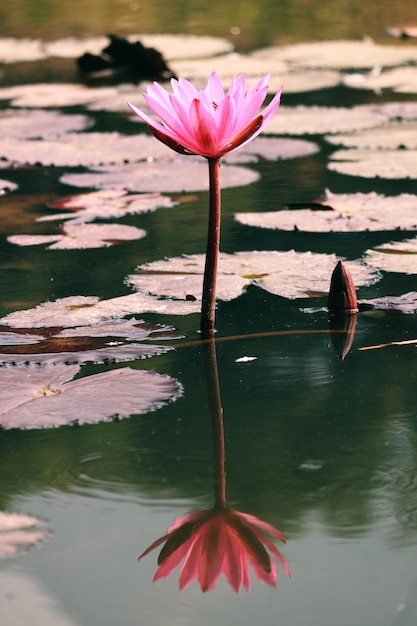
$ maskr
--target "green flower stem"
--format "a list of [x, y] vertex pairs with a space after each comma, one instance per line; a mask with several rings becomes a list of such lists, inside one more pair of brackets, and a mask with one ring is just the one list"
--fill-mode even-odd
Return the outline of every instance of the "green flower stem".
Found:
[[207, 393], [211, 422], [212, 439], [213, 443], [214, 473], [214, 508], [219, 509], [226, 507], [226, 485], [225, 462], [225, 445], [224, 436], [223, 413], [218, 372], [215, 340], [212, 338], [202, 342], [204, 361]]
[[220, 181], [220, 158], [208, 158], [209, 170], [209, 213], [207, 243], [204, 276], [203, 283], [201, 317], [201, 323], [200, 328], [203, 339], [213, 336], [215, 329], [215, 313], [217, 269], [219, 252], [220, 236], [221, 206]]

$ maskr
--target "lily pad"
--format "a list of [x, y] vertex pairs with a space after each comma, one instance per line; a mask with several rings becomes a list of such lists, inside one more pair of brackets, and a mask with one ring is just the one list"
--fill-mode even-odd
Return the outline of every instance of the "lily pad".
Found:
[[84, 105], [106, 97], [111, 97], [115, 92], [114, 88], [108, 88], [102, 87], [98, 88], [88, 87], [83, 85], [70, 83], [37, 83], [35, 84], [26, 84], [0, 88], [0, 100], [10, 100], [14, 107], [45, 108], [56, 108]]
[[68, 212], [42, 216], [36, 220], [40, 222], [45, 221], [70, 220], [72, 224], [85, 224], [98, 218], [102, 219], [117, 218], [132, 214], [139, 214], [151, 212], [161, 208], [171, 208], [178, 204], [168, 197], [158, 193], [138, 194], [128, 194], [124, 189], [105, 189], [98, 191], [82, 194], [77, 194], [57, 200], [47, 205], [51, 208], [66, 209]]
[[[331, 274], [338, 260], [335, 255], [317, 254], [306, 252], [300, 253], [292, 250], [287, 252], [267, 251], [238, 252], [234, 254], [220, 253], [218, 272], [217, 295], [219, 300], [230, 300], [241, 295], [251, 283], [276, 295], [291, 299], [308, 297], [313, 291], [327, 293]], [[186, 255], [181, 257], [173, 258], [142, 265], [137, 268], [138, 273], [127, 277], [127, 282], [140, 292], [184, 300], [191, 295], [198, 300], [201, 300], [202, 280], [204, 269], [205, 255]], [[379, 274], [375, 269], [358, 261], [346, 261], [345, 264], [352, 276], [356, 287], [372, 284], [379, 279]]]
[[[225, 55], [217, 55], [202, 59], [187, 58], [175, 64], [175, 69], [178, 75], [186, 78], [191, 82], [199, 89], [204, 88], [207, 82], [207, 77], [214, 71], [216, 71], [225, 85], [230, 83], [232, 79], [240, 74], [245, 74], [246, 79], [249, 83], [253, 80], [259, 80], [260, 76], [264, 75], [271, 71], [271, 64], [262, 58], [258, 58], [252, 55], [233, 53]], [[282, 87], [283, 83], [281, 79], [282, 75], [288, 72], [288, 65], [283, 62], [274, 64], [274, 69], [269, 81], [269, 93], [275, 93]]]
[[268, 160], [279, 160], [297, 158], [309, 156], [316, 153], [321, 149], [315, 142], [299, 139], [262, 137], [258, 137], [252, 142], [223, 158], [225, 163], [245, 163], [257, 160], [257, 156]]
[[[152, 160], [135, 164], [103, 166], [94, 168], [94, 172], [77, 174], [73, 173], [64, 174], [60, 179], [62, 183], [78, 187], [125, 189], [140, 192], [164, 192], [168, 193], [198, 191], [208, 190], [209, 177], [207, 164], [204, 159], [177, 156], [169, 160]], [[259, 174], [251, 169], [223, 164], [221, 171], [221, 180], [222, 188], [237, 187], [248, 185], [256, 182], [259, 178]], [[154, 143], [160, 143], [154, 140]]]
[[25, 61], [36, 61], [44, 58], [47, 56], [41, 41], [32, 39], [20, 39], [12, 37], [0, 37], [0, 63], [13, 63]]
[[146, 231], [132, 226], [116, 224], [103, 224], [67, 223], [62, 227], [63, 235], [14, 235], [7, 238], [9, 242], [21, 246], [30, 246], [51, 243], [47, 248], [56, 250], [81, 249], [86, 249], [108, 247], [117, 243], [140, 239], [146, 236]]
[[383, 196], [373, 192], [366, 194], [359, 193], [353, 194], [333, 194], [327, 190], [322, 201], [315, 204], [314, 209], [306, 208], [276, 211], [263, 213], [235, 213], [235, 219], [241, 223], [249, 226], [290, 231], [297, 230], [308, 232], [353, 232], [395, 230], [417, 230], [417, 196], [408, 194], [392, 197]]
[[48, 301], [30, 309], [13, 312], [0, 319], [0, 323], [15, 329], [22, 328], [32, 329], [37, 328], [91, 326], [105, 320], [147, 312], [177, 315], [183, 315], [200, 312], [201, 306], [198, 302], [189, 300], [184, 302], [165, 299], [161, 300], [148, 294], [134, 293], [105, 300], [101, 300], [95, 296], [70, 296], [52, 302]]
[[413, 46], [400, 47], [400, 46], [375, 44], [369, 37], [363, 40], [336, 40], [302, 43], [284, 46], [274, 46], [257, 51], [256, 56], [268, 58], [271, 65], [276, 60], [290, 62], [294, 67], [345, 69], [358, 68], [372, 68], [376, 66], [395, 66], [407, 63], [414, 62], [417, 56], [417, 47]]
[[335, 152], [331, 155], [331, 159], [327, 166], [329, 170], [337, 172], [345, 175], [369, 178], [382, 178], [391, 179], [414, 178], [416, 172], [417, 154], [417, 150], [377, 150], [343, 149]]
[[69, 132], [85, 130], [92, 125], [93, 120], [86, 115], [64, 114], [57, 111], [29, 110], [14, 110], [8, 109], [0, 112], [0, 137], [2, 141], [2, 145], [8, 138], [19, 139], [36, 138], [51, 139]]
[[417, 93], [417, 79], [414, 65], [389, 69], [379, 68], [373, 71], [363, 74], [354, 73], [345, 75], [342, 80], [343, 84], [351, 88], [369, 90], [379, 93], [384, 89], [388, 89], [398, 93]]
[[363, 299], [358, 302], [362, 306], [369, 306], [373, 309], [396, 313], [413, 314], [417, 312], [417, 292], [409, 292], [399, 296], [387, 296], [370, 299]]
[[4, 195], [17, 189], [18, 187], [17, 183], [12, 182], [2, 179], [0, 179], [0, 195]]
[[417, 274], [417, 238], [413, 238], [397, 242], [392, 242], [381, 245], [374, 249], [368, 249], [365, 253], [366, 261], [383, 271], [408, 274]]
[[[164, 56], [169, 59], [195, 58], [221, 54], [233, 50], [233, 45], [225, 39], [209, 36], [187, 35], [155, 34], [138, 34], [127, 37], [130, 42], [139, 40], [147, 47], [153, 47], [161, 51]], [[50, 42], [44, 42], [44, 47], [47, 54], [51, 56], [74, 58], [86, 52], [97, 54], [109, 43], [106, 37], [95, 37], [82, 39], [70, 37]]]
[[18, 513], [0, 511], [0, 557], [15, 555], [16, 553], [30, 549], [45, 539], [48, 535], [48, 531], [41, 520], [35, 517]]
[[288, 134], [295, 135], [314, 134], [335, 133], [379, 126], [387, 121], [386, 115], [367, 106], [357, 106], [352, 108], [338, 107], [309, 106], [300, 105], [295, 107], [281, 107], [277, 115], [273, 118], [265, 129], [264, 134]]
[[52, 427], [77, 424], [90, 424], [124, 418], [156, 410], [181, 395], [182, 389], [180, 383], [168, 376], [145, 370], [136, 370], [126, 367], [72, 380], [81, 368], [77, 365], [46, 365], [40, 366], [33, 365], [12, 367], [6, 365], [0, 368], [0, 426], [7, 428], [21, 428], [26, 429]]
[[328, 136], [324, 137], [329, 143], [346, 147], [360, 149], [379, 150], [377, 149], [391, 150], [406, 149], [413, 150], [417, 150], [417, 122], [413, 121], [402, 121], [400, 122], [392, 122], [376, 128], [353, 132], [348, 134]]
[[53, 140], [29, 140], [9, 139], [2, 142], [1, 156], [11, 162], [25, 164], [38, 164], [60, 166], [92, 166], [110, 163], [118, 163], [126, 161], [137, 161], [150, 158], [171, 156], [171, 150], [166, 146], [152, 137], [147, 135], [124, 136], [116, 132], [105, 133], [89, 133], [67, 134], [63, 137], [58, 137]]
[[[21, 364], [28, 362], [37, 364], [42, 363], [56, 364], [61, 363], [86, 363], [121, 362], [147, 358], [163, 354], [169, 351], [173, 347], [148, 343], [140, 344], [131, 342], [165, 339], [177, 339], [178, 335], [173, 334], [173, 328], [169, 326], [145, 324], [144, 320], [115, 318], [101, 321], [95, 324], [64, 328], [64, 329], [45, 327], [36, 335], [27, 333], [27, 329], [19, 328], [15, 333], [9, 328], [0, 333], [0, 363]], [[34, 325], [38, 321], [34, 313]]]

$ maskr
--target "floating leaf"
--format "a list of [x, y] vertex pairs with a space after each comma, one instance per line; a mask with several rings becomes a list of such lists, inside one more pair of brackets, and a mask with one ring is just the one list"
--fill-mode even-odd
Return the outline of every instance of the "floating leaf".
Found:
[[417, 150], [375, 150], [343, 149], [335, 152], [331, 155], [331, 159], [328, 165], [328, 169], [345, 175], [369, 178], [385, 178], [390, 179], [415, 178], [417, 158]]
[[42, 336], [38, 335], [30, 334], [25, 332], [21, 333], [8, 331], [0, 331], [0, 346], [6, 346], [32, 344], [37, 343], [42, 340]]
[[12, 182], [2, 179], [0, 179], [0, 195], [4, 195], [17, 189], [18, 187], [17, 183]]
[[44, 540], [48, 534], [48, 530], [42, 526], [44, 526], [43, 522], [38, 518], [24, 514], [0, 511], [0, 557], [9, 556], [13, 555], [21, 551], [27, 550]]
[[340, 145], [351, 148], [376, 150], [380, 149], [397, 150], [398, 148], [416, 150], [417, 148], [417, 122], [410, 122], [403, 121], [399, 122], [392, 122], [381, 127], [367, 130], [357, 131], [353, 133], [333, 136], [326, 136], [325, 138], [330, 144]]
[[177, 398], [182, 390], [180, 383], [168, 376], [145, 370], [136, 370], [126, 367], [72, 380], [79, 371], [79, 365], [46, 365], [40, 366], [31, 365], [14, 367], [6, 366], [0, 367], [0, 425], [6, 428], [39, 428], [78, 424], [89, 424], [123, 418], [152, 411]]
[[402, 39], [413, 38], [417, 37], [417, 26], [409, 25], [405, 25], [401, 26], [391, 26], [384, 28], [385, 32], [390, 35]]
[[72, 224], [82, 224], [98, 219], [105, 219], [122, 217], [126, 215], [146, 213], [162, 208], [173, 207], [178, 204], [170, 198], [157, 193], [141, 194], [128, 194], [125, 190], [105, 189], [98, 191], [66, 197], [48, 204], [50, 208], [65, 209], [69, 212], [42, 216], [36, 220], [41, 221], [70, 220]]
[[21, 246], [27, 246], [51, 243], [48, 249], [86, 249], [108, 247], [114, 244], [126, 241], [141, 239], [146, 236], [146, 231], [132, 226], [115, 224], [86, 224], [82, 222], [80, 223], [67, 223], [62, 227], [63, 235], [15, 235], [7, 238], [9, 242]]
[[100, 75], [104, 72], [110, 73], [116, 73], [120, 76], [119, 82], [123, 81], [123, 76], [136, 80], [168, 80], [176, 77], [170, 69], [160, 51], [153, 47], [145, 47], [140, 40], [130, 41], [125, 38], [109, 33], [107, 44], [98, 55], [87, 52], [78, 57], [76, 61], [79, 70], [93, 76], [97, 73]]
[[358, 302], [362, 306], [369, 306], [377, 310], [381, 310], [389, 312], [408, 314], [413, 314], [417, 312], [417, 292], [409, 292], [399, 296], [391, 296], [379, 297], [371, 299], [363, 299]]
[[348, 74], [343, 77], [343, 83], [348, 87], [358, 89], [370, 90], [379, 93], [386, 88], [398, 93], [417, 93], [417, 80], [414, 66], [408, 66], [389, 69], [380, 69], [364, 74]]
[[2, 141], [1, 155], [10, 162], [25, 164], [37, 164], [61, 166], [91, 166], [129, 161], [138, 161], [144, 159], [171, 155], [170, 151], [164, 144], [155, 141], [152, 137], [147, 135], [124, 136], [116, 132], [104, 133], [86, 133], [70, 134], [51, 140], [36, 140], [10, 139]]
[[294, 135], [315, 134], [334, 133], [372, 127], [380, 126], [387, 121], [387, 116], [381, 112], [368, 106], [357, 106], [352, 108], [338, 107], [309, 106], [300, 105], [295, 107], [280, 107], [279, 114], [274, 117], [265, 129], [264, 134], [289, 134]]
[[[81, 342], [81, 350], [76, 350], [78, 344], [75, 340], [69, 341], [62, 338], [39, 343], [33, 351], [17, 352], [16, 349], [0, 352], [0, 364], [22, 365], [29, 364], [41, 365], [45, 364], [52, 365], [80, 364], [91, 363], [97, 364], [108, 363], [119, 363], [148, 358], [164, 354], [173, 349], [169, 346], [159, 346], [148, 344], [144, 345], [135, 343], [111, 342], [103, 346], [103, 342], [96, 342], [98, 347], [94, 347], [95, 341]], [[73, 349], [65, 351], [66, 344]], [[86, 349], [90, 345], [92, 349]]]
[[372, 68], [376, 66], [394, 66], [416, 61], [417, 53], [417, 47], [408, 46], [404, 47], [389, 45], [380, 45], [373, 42], [369, 37], [361, 41], [337, 40], [302, 43], [284, 46], [274, 46], [257, 51], [256, 56], [268, 58], [270, 65], [277, 61], [290, 62], [293, 67], [316, 68], [335, 68], [339, 69], [364, 68]]
[[182, 302], [178, 301], [162, 300], [147, 294], [134, 293], [105, 300], [101, 300], [95, 296], [72, 296], [60, 299], [53, 302], [45, 302], [31, 309], [13, 312], [0, 319], [0, 323], [15, 328], [25, 328], [30, 329], [39, 328], [91, 326], [105, 320], [147, 312], [177, 315], [184, 315], [199, 312], [201, 307], [198, 302], [189, 300]]
[[327, 190], [322, 203], [317, 203], [314, 209], [295, 209], [261, 213], [235, 213], [235, 219], [242, 224], [257, 227], [292, 231], [297, 230], [309, 232], [353, 232], [391, 230], [417, 230], [417, 196], [409, 194], [403, 194], [399, 196], [389, 197], [372, 192], [367, 194], [358, 193], [354, 194], [333, 194]]
[[14, 63], [24, 61], [35, 61], [47, 57], [41, 41], [32, 39], [19, 39], [12, 37], [2, 37], [0, 40], [0, 63]]
[[223, 161], [227, 163], [244, 163], [256, 160], [258, 156], [268, 160], [278, 160], [305, 157], [319, 152], [319, 146], [314, 142], [298, 139], [259, 137], [254, 140], [240, 149], [224, 157]]
[[27, 110], [18, 110], [9, 109], [0, 111], [0, 137], [2, 141], [2, 151], [4, 143], [8, 138], [19, 139], [35, 138], [52, 139], [69, 132], [85, 130], [92, 125], [93, 120], [86, 115], [64, 114], [57, 111]]
[[[335, 255], [317, 254], [306, 252], [300, 253], [293, 250], [287, 252], [267, 251], [240, 252], [233, 254], [221, 253], [219, 259], [217, 293], [220, 300], [228, 300], [238, 297], [250, 284], [254, 284], [274, 294], [290, 299], [307, 297], [311, 292], [320, 292], [327, 293], [331, 274], [338, 260]], [[136, 289], [142, 292], [184, 300], [191, 295], [200, 301], [205, 255], [186, 255], [181, 257], [173, 258], [146, 264], [138, 267], [138, 273], [127, 277], [127, 281]], [[358, 261], [346, 261], [345, 265], [351, 273], [356, 287], [372, 284], [378, 280], [379, 276], [375, 269]]]
[[57, 108], [65, 106], [71, 106], [84, 105], [106, 97], [110, 97], [115, 94], [115, 89], [102, 87], [98, 88], [94, 88], [71, 83], [37, 83], [35, 84], [26, 84], [0, 88], [0, 100], [11, 100], [14, 107], [26, 107]]
[[[156, 34], [135, 34], [128, 37], [129, 42], [139, 39], [145, 46], [154, 47], [161, 51], [167, 59], [197, 58], [221, 54], [233, 50], [233, 45], [225, 39], [208, 36], [186, 35]], [[51, 56], [74, 58], [86, 52], [99, 54], [109, 41], [104, 37], [95, 37], [82, 39], [70, 37], [50, 42], [42, 42], [46, 53]]]
[[417, 238], [396, 242], [392, 242], [384, 244], [373, 250], [366, 250], [365, 254], [367, 262], [383, 271], [410, 274], [417, 274]]
[[174, 330], [172, 326], [160, 325], [152, 325], [135, 318], [126, 319], [114, 318], [115, 319], [103, 320], [92, 326], [79, 326], [72, 328], [67, 328], [52, 336], [57, 338], [90, 337], [121, 337], [136, 341], [142, 341], [151, 338], [154, 340], [160, 338], [166, 339], [167, 337], [171, 339], [174, 337], [168, 334]]
[[[191, 156], [183, 157], [178, 156], [170, 160], [150, 161], [133, 164], [96, 167], [92, 173], [66, 174], [61, 177], [60, 182], [77, 187], [127, 189], [140, 192], [166, 192], [170, 193], [208, 190], [208, 180], [207, 165], [203, 159], [195, 159]], [[259, 180], [259, 174], [247, 168], [230, 166], [224, 163], [221, 173], [222, 188], [237, 187], [251, 184]]]

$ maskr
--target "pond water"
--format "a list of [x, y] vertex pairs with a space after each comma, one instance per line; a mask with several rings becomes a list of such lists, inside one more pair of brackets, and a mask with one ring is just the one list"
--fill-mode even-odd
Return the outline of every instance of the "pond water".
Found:
[[[102, 162], [120, 143], [110, 132], [133, 138], [146, 130], [126, 110], [71, 101], [65, 89], [54, 104], [36, 101], [40, 84], [88, 85], [85, 89], [114, 89], [118, 96], [138, 90], [135, 102], [140, 107], [144, 85], [116, 85], [116, 80], [81, 80], [73, 58], [47, 55], [39, 59], [4, 62], [0, 84], [1, 117], [23, 109], [30, 122], [31, 109], [89, 117], [88, 133], [102, 133], [103, 141], [74, 147], [80, 165], [62, 163], [53, 151], [48, 165], [40, 144], [20, 143], [28, 158], [10, 158], [13, 133], [0, 129], [3, 144], [0, 177], [2, 181], [0, 270], [2, 333], [24, 332], [39, 335], [44, 343], [39, 350], [3, 340], [0, 374], [14, 372], [18, 377], [3, 379], [2, 420], [12, 407], [33, 399], [21, 380], [32, 359], [38, 371], [48, 371], [59, 351], [76, 350], [76, 356], [65, 359], [82, 365], [62, 379], [60, 411], [71, 423], [89, 419], [99, 405], [111, 403], [114, 386], [86, 389], [93, 399], [82, 408], [65, 390], [65, 380], [77, 380], [128, 367], [135, 372], [153, 371], [178, 382], [170, 403], [157, 388], [147, 409], [129, 410], [144, 394], [145, 382], [129, 388], [132, 406], [115, 411], [127, 419], [38, 429], [0, 428], [0, 511], [36, 516], [43, 540], [27, 551], [19, 549], [31, 544], [27, 529], [10, 538], [0, 526], [0, 621], [2, 625], [89, 626], [253, 624], [322, 625], [411, 626], [417, 619], [417, 407], [415, 314], [406, 312], [404, 302], [375, 308], [361, 306], [357, 318], [349, 318], [355, 333], [332, 333], [325, 292], [308, 294], [309, 287], [283, 256], [282, 283], [303, 293], [290, 299], [260, 283], [271, 270], [267, 263], [239, 296], [218, 300], [215, 355], [199, 340], [199, 312], [184, 314], [171, 308], [164, 314], [147, 310], [116, 315], [175, 328], [154, 340], [151, 335], [141, 342], [170, 348], [151, 358], [121, 357], [117, 348], [124, 341], [137, 350], [138, 340], [111, 336], [115, 356], [99, 357], [105, 342], [94, 337], [92, 317], [84, 344], [48, 339], [76, 322], [63, 323], [63, 308], [39, 324], [35, 315], [9, 327], [5, 316], [66, 298], [94, 296], [104, 301], [134, 292], [126, 280], [140, 264], [205, 252], [208, 197], [206, 184], [187, 182], [183, 190], [160, 189], [173, 205], [142, 213], [127, 213], [111, 222], [146, 230], [145, 237], [124, 241], [92, 249], [49, 249], [47, 244], [23, 245], [7, 238], [19, 235], [60, 235], [63, 221], [37, 221], [66, 209], [49, 207], [60, 199], [96, 189], [69, 176], [91, 171], [79, 155], [85, 150], [102, 150]], [[391, 197], [417, 193], [413, 174], [397, 176], [348, 175], [327, 167], [337, 146], [324, 139], [331, 131], [333, 108], [393, 104], [414, 106], [417, 91], [365, 90], [351, 88], [338, 79], [331, 86], [284, 90], [283, 107], [322, 107], [330, 129], [271, 131], [266, 155], [233, 163], [225, 158], [221, 247], [223, 253], [267, 251], [279, 270], [273, 251], [332, 255], [362, 264], [366, 250], [412, 238], [415, 228], [321, 232], [262, 228], [237, 222], [235, 214], [273, 212], [296, 206], [307, 208], [330, 188], [331, 194], [372, 194]], [[413, 40], [401, 41], [385, 35], [383, 27], [417, 23], [417, 8], [410, 2], [335, 3], [300, 0], [291, 2], [169, 3], [102, 2], [64, 3], [19, 0], [0, 9], [0, 40], [10, 36], [10, 51], [21, 38], [47, 42], [67, 37], [166, 33], [217, 37], [247, 54], [263, 47], [331, 39], [355, 40], [369, 34], [380, 45], [412, 50]], [[280, 569], [276, 589], [260, 584], [253, 572], [250, 592], [235, 593], [222, 575], [215, 589], [203, 594], [196, 580], [182, 592], [178, 588], [179, 571], [153, 584], [158, 552], [136, 559], [183, 514], [214, 506], [217, 470], [224, 460], [219, 442], [219, 389], [223, 412], [227, 503], [232, 509], [253, 515], [282, 531], [287, 544], [275, 543], [289, 564], [291, 579]], [[356, 289], [359, 300], [401, 296], [415, 290], [415, 273], [388, 269]], [[308, 141], [314, 151], [291, 158], [272, 158], [269, 151], [288, 139]], [[228, 183], [228, 168], [234, 166], [256, 178], [252, 183]], [[94, 308], [72, 300], [64, 313]], [[5, 92], [29, 84], [23, 105], [16, 100], [23, 92]], [[265, 73], [274, 74], [277, 61], [265, 62]], [[46, 377], [42, 395], [55, 395]], [[415, 57], [392, 66], [414, 67]], [[399, 157], [413, 146], [394, 147]], [[366, 77], [375, 64], [370, 61], [361, 72]], [[192, 166], [181, 160], [177, 175]], [[403, 213], [393, 199], [392, 214]], [[49, 129], [59, 137], [59, 121]], [[37, 139], [27, 131], [21, 142]], [[18, 553], [2, 556], [9, 545]], [[151, 186], [133, 191], [159, 192]], [[86, 346], [94, 356], [82, 359]], [[36, 44], [25, 44], [24, 55]]]

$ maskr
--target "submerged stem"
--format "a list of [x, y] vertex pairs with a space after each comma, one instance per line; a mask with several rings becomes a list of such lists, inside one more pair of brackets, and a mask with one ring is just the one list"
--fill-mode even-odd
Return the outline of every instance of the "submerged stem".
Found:
[[214, 470], [214, 491], [215, 509], [226, 508], [226, 485], [225, 462], [225, 447], [222, 404], [221, 400], [215, 341], [213, 338], [202, 344], [203, 350], [206, 383], [208, 400], [211, 422], [211, 426], [213, 446]]
[[203, 337], [207, 338], [214, 335], [215, 330], [215, 310], [217, 269], [219, 252], [220, 234], [221, 206], [220, 183], [220, 158], [216, 157], [214, 158], [208, 157], [209, 173], [209, 212], [207, 242], [205, 265], [202, 296], [201, 321], [200, 329]]

